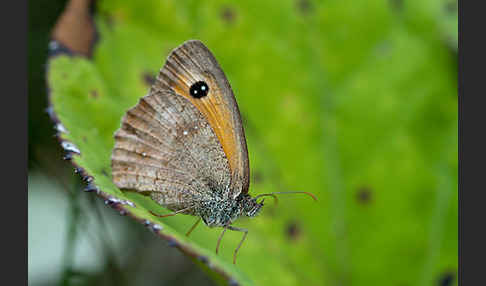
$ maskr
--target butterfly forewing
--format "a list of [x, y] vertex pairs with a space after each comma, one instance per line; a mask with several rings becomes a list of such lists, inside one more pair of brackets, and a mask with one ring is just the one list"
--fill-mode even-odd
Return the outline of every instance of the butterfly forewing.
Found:
[[[231, 172], [231, 187], [226, 195], [232, 200], [242, 192], [248, 192], [249, 182], [249, 165], [247, 147], [239, 110], [232, 90], [222, 70], [213, 55], [204, 44], [196, 40], [186, 42], [171, 52], [152, 89], [153, 90], [170, 90], [190, 101], [204, 117], [217, 137], [219, 143], [222, 147], [228, 161]], [[191, 95], [190, 91], [193, 86], [201, 82], [207, 84], [209, 91], [206, 96], [202, 97]]]

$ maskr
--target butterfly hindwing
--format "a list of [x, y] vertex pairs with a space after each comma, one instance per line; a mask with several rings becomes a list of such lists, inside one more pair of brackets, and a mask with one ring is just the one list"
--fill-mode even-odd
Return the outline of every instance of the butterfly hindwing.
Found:
[[151, 197], [160, 204], [172, 210], [179, 210], [201, 201], [210, 200], [210, 196], [216, 190], [222, 191], [228, 189], [230, 184], [230, 172], [228, 162], [216, 136], [203, 116], [187, 99], [177, 95], [172, 90], [160, 90], [154, 89], [146, 96], [140, 99], [139, 103], [125, 114], [122, 120], [122, 126], [115, 134], [115, 144], [112, 155], [112, 169], [113, 181], [119, 188], [151, 193]]

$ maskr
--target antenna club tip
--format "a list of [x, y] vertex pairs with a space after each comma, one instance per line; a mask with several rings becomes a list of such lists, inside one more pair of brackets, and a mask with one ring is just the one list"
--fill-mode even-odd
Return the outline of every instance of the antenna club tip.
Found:
[[312, 193], [304, 192], [313, 198], [313, 200], [317, 202], [318, 201], [317, 197], [313, 194]]
[[286, 192], [274, 192], [265, 194], [261, 194], [255, 197], [255, 199], [256, 199], [263, 196], [272, 196], [275, 200], [277, 204], [278, 200], [276, 196], [274, 195], [279, 194], [305, 194], [311, 196], [314, 201], [318, 201], [316, 196], [313, 194], [309, 192], [299, 191], [290, 191]]

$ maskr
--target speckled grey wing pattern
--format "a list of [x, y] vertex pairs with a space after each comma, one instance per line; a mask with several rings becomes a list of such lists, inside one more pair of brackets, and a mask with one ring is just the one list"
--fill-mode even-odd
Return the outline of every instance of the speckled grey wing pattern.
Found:
[[228, 190], [231, 178], [228, 163], [223, 150], [208, 122], [190, 101], [171, 90], [152, 87], [150, 93], [141, 99], [137, 105], [129, 110], [123, 118], [121, 128], [115, 132], [115, 144], [112, 155], [112, 169], [113, 181], [119, 188], [133, 190], [140, 192], [150, 192], [151, 197], [160, 205], [175, 211], [194, 205], [196, 207], [184, 213], [194, 214], [199, 202], [209, 200], [219, 192], [224, 192]]

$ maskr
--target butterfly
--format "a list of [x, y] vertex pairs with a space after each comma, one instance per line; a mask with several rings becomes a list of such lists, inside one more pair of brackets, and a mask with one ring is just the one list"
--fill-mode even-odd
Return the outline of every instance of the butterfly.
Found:
[[251, 197], [248, 192], [250, 183], [248, 153], [244, 130], [238, 106], [230, 84], [215, 58], [206, 46], [200, 40], [189, 40], [173, 50], [170, 54], [147, 95], [141, 98], [136, 106], [128, 110], [121, 121], [121, 126], [115, 133], [115, 142], [111, 159], [113, 181], [118, 188], [147, 194], [160, 205], [173, 212], [165, 215], [152, 214], [159, 217], [165, 217], [180, 214], [192, 215], [199, 218], [186, 234], [190, 234], [201, 220], [209, 227], [222, 227], [223, 231], [219, 237], [216, 248], [217, 254], [222, 237], [227, 229], [245, 233], [233, 254], [233, 263], [236, 264], [236, 255], [248, 233], [247, 229], [233, 226], [232, 223], [241, 216], [254, 217], [259, 213], [264, 203], [264, 199], [257, 200], [262, 197], [283, 193], [305, 193], [316, 199], [312, 194], [305, 192], [275, 192]]

